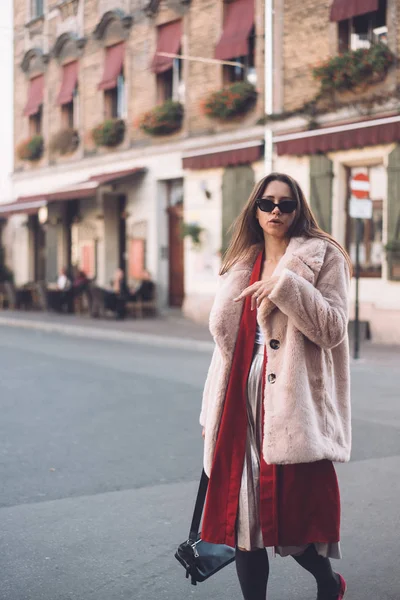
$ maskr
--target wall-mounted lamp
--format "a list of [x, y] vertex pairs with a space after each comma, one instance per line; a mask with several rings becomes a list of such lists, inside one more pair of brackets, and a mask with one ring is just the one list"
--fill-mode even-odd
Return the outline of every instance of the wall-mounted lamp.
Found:
[[208, 190], [208, 185], [206, 181], [204, 180], [203, 179], [200, 183], [200, 188], [201, 190], [205, 195], [208, 200], [211, 199], [212, 195], [209, 189]]
[[48, 222], [48, 210], [47, 206], [43, 206], [39, 208], [38, 215], [39, 224], [44, 225]]

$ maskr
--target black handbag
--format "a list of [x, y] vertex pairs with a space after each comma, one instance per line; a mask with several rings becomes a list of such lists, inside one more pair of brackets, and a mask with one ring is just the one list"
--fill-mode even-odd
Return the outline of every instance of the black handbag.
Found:
[[178, 561], [182, 564], [186, 571], [186, 577], [187, 579], [190, 575], [192, 586], [207, 579], [212, 575], [235, 560], [235, 549], [229, 546], [221, 544], [213, 544], [203, 541], [199, 530], [208, 484], [208, 478], [203, 469], [201, 477], [191, 525], [188, 540], [179, 545], [175, 555]]

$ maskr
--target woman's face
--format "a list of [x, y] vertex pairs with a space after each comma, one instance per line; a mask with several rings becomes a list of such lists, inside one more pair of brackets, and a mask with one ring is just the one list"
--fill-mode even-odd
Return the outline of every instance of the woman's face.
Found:
[[[296, 201], [289, 186], [281, 181], [271, 181], [260, 198], [272, 201], [276, 205], [271, 212], [266, 212], [257, 207], [256, 217], [265, 235], [281, 239], [286, 237], [288, 231], [295, 219], [298, 208], [296, 204], [296, 209], [289, 213], [283, 213], [279, 207], [279, 202]], [[282, 205], [290, 207], [292, 203]]]

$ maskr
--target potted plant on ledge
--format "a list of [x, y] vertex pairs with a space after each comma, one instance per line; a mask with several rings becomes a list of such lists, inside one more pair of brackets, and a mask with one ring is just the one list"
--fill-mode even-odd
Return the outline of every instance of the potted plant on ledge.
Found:
[[123, 142], [126, 128], [124, 120], [120, 119], [107, 119], [107, 120], [95, 127], [92, 131], [93, 140], [97, 146], [113, 147], [117, 146]]
[[388, 276], [390, 280], [395, 281], [400, 281], [400, 239], [389, 241], [385, 247], [387, 256], [388, 272]]
[[180, 102], [169, 100], [147, 112], [139, 119], [139, 127], [146, 133], [153, 136], [159, 136], [168, 135], [174, 133], [180, 129], [182, 125], [184, 110], [183, 106]]
[[79, 145], [79, 135], [77, 131], [71, 128], [61, 130], [53, 136], [50, 145], [50, 150], [54, 153], [58, 153], [61, 155], [73, 154]]
[[17, 155], [21, 160], [30, 161], [37, 161], [43, 156], [44, 148], [44, 141], [43, 136], [37, 134], [19, 143], [17, 150]]
[[350, 50], [334, 57], [320, 64], [313, 69], [313, 75], [316, 80], [320, 81], [322, 94], [336, 91], [341, 92], [359, 88], [362, 85], [369, 85], [383, 80], [386, 76], [389, 69], [395, 62], [395, 57], [389, 48], [384, 43], [377, 43], [368, 48], [363, 48], [355, 50]]
[[181, 234], [183, 238], [188, 237], [191, 239], [193, 248], [199, 249], [201, 246], [201, 235], [204, 230], [197, 222], [193, 222], [189, 223], [182, 223], [182, 232]]
[[257, 98], [257, 90], [253, 84], [244, 81], [234, 83], [210, 94], [203, 104], [205, 114], [212, 118], [227, 121], [244, 115], [250, 111], [255, 105]]

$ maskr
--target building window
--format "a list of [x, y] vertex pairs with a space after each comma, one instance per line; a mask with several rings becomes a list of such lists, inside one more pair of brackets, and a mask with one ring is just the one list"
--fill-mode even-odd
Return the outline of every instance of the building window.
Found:
[[224, 84], [233, 83], [237, 81], [247, 81], [255, 86], [257, 83], [257, 78], [255, 66], [255, 31], [254, 27], [248, 39], [248, 52], [247, 56], [243, 56], [230, 59], [233, 62], [241, 63], [242, 67], [239, 66], [223, 65], [223, 78]]
[[36, 114], [29, 116], [29, 133], [31, 137], [37, 135], [41, 135], [42, 133], [42, 106], [40, 106], [38, 111]]
[[75, 124], [74, 121], [74, 102], [70, 102], [62, 105], [61, 109], [62, 125], [63, 129], [73, 129]]
[[34, 19], [40, 17], [44, 15], [44, 0], [31, 0], [31, 18]]
[[386, 22], [386, 0], [380, 0], [378, 10], [376, 11], [357, 16], [347, 20], [338, 22], [338, 47], [340, 54], [349, 50], [356, 50], [362, 48], [368, 48], [373, 44], [379, 42], [387, 43], [388, 28]]
[[108, 119], [115, 119], [113, 118], [124, 119], [126, 116], [126, 88], [124, 74], [118, 75], [117, 86], [109, 90], [105, 90], [104, 94], [105, 106], [105, 118]]
[[347, 249], [354, 265], [356, 252], [356, 220], [349, 216], [349, 209], [351, 196], [350, 187], [350, 182], [356, 174], [361, 173], [368, 176], [370, 187], [370, 191], [369, 195], [373, 205], [373, 212], [372, 219], [366, 219], [362, 221], [362, 231], [360, 247], [360, 268], [361, 276], [366, 277], [381, 277], [382, 269], [382, 263], [384, 259], [384, 252], [382, 239], [383, 227], [383, 208], [386, 195], [387, 179], [387, 173], [383, 165], [377, 165], [369, 167], [348, 168], [349, 192], [347, 206], [346, 243]]
[[183, 103], [184, 99], [184, 85], [182, 77], [182, 61], [178, 59], [173, 59], [172, 68], [157, 74], [157, 102], [160, 104], [168, 100], [178, 101]]

